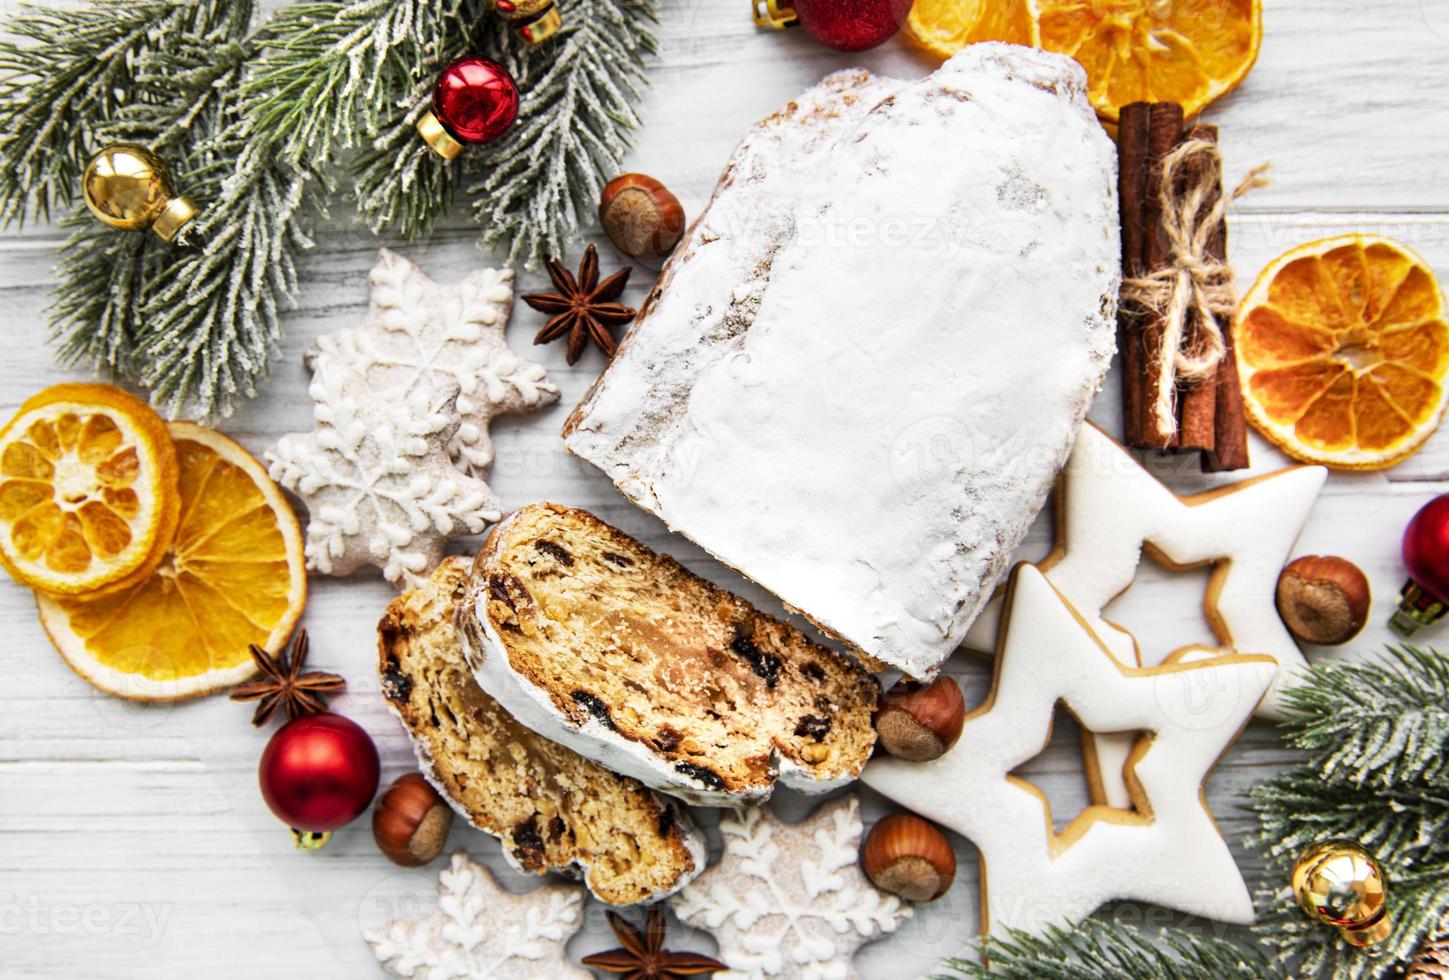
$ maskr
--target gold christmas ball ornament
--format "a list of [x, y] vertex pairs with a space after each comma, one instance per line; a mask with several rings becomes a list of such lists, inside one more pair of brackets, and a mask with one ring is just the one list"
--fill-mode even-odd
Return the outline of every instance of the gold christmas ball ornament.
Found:
[[171, 174], [166, 164], [147, 147], [128, 143], [118, 143], [105, 147], [89, 162], [83, 177], [83, 192], [88, 207], [97, 218], [109, 226], [125, 230], [150, 229], [167, 242], [173, 241], [183, 226], [196, 216], [197, 208], [188, 198], [177, 194]]
[[513, 24], [516, 36], [527, 45], [535, 45], [554, 37], [564, 25], [554, 0], [494, 0], [494, 9]]
[[1376, 859], [1357, 843], [1349, 840], [1330, 840], [1312, 846], [1300, 855], [1293, 870], [1292, 887], [1299, 904], [1310, 917], [1337, 928], [1344, 939], [1354, 946], [1366, 947], [1387, 939], [1391, 931], [1391, 924], [1386, 909], [1386, 878]]

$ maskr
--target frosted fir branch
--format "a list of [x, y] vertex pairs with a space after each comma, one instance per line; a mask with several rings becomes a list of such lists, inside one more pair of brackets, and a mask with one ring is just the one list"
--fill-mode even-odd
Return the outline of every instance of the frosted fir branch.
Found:
[[467, 168], [477, 179], [468, 187], [487, 247], [506, 250], [510, 262], [521, 260], [536, 268], [546, 256], [560, 256], [594, 214], [603, 185], [617, 173], [640, 121], [632, 104], [641, 97], [645, 83], [644, 63], [658, 48], [650, 26], [656, 19], [656, 0], [563, 0], [559, 7], [566, 26], [554, 40], [519, 53], [515, 65], [522, 96], [518, 125], [508, 137], [468, 156]]
[[1391, 787], [1408, 780], [1445, 784], [1449, 779], [1449, 759], [1443, 751], [1449, 744], [1449, 663], [1438, 654], [1411, 647], [1391, 648], [1389, 663], [1360, 665], [1328, 664], [1315, 671], [1315, 684], [1287, 692], [1286, 705], [1290, 720], [1289, 739], [1294, 746], [1317, 754], [1320, 768], [1326, 779], [1367, 787]]
[[312, 0], [286, 6], [258, 34], [264, 52], [257, 71], [247, 82], [248, 113], [259, 131], [279, 133], [280, 154], [290, 162], [329, 163], [339, 149], [350, 148], [384, 127], [393, 93], [410, 90], [425, 68], [452, 49], [459, 24], [471, 24], [485, 15], [482, 0]]
[[441, 42], [422, 61], [415, 76], [399, 82], [396, 99], [380, 113], [378, 127], [352, 164], [354, 199], [361, 217], [375, 235], [393, 234], [411, 240], [429, 232], [454, 202], [458, 193], [460, 168], [456, 162], [445, 161], [426, 145], [415, 130], [418, 119], [428, 110], [437, 77], [447, 65], [468, 50], [481, 51], [508, 65], [513, 59], [505, 20], [491, 16], [475, 21], [465, 16], [446, 21]]
[[[323, 184], [312, 171], [278, 162], [271, 140], [255, 134], [242, 114], [240, 86], [256, 50], [245, 38], [246, 24], [239, 18], [209, 35], [185, 34], [135, 69], [130, 98], [96, 133], [100, 140], [129, 139], [149, 144], [171, 162], [180, 187], [202, 210], [183, 232], [185, 239], [204, 243], [200, 249], [164, 246], [146, 236], [112, 231], [90, 221], [66, 242], [51, 323], [64, 361], [88, 362], [112, 375], [151, 388], [152, 400], [172, 414], [228, 415], [265, 374], [281, 334], [280, 311], [296, 294], [296, 256], [309, 245], [309, 215], [321, 207], [321, 193], [308, 194], [308, 184]], [[81, 211], [74, 222], [89, 221]]]
[[50, 311], [51, 339], [58, 343], [57, 357], [61, 363], [96, 368], [114, 378], [125, 377], [129, 372], [148, 274], [161, 264], [156, 249], [151, 249], [147, 236], [119, 234], [96, 221], [84, 206], [63, 221], [62, 226], [74, 230], [61, 249], [62, 258], [57, 269], [59, 283]]
[[1201, 936], [1179, 929], [1161, 931], [1154, 941], [1134, 928], [1110, 925], [1097, 919], [1086, 919], [1070, 929], [1053, 928], [1040, 937], [1012, 930], [1004, 936], [987, 938], [977, 943], [977, 951], [990, 962], [989, 967], [962, 959], [946, 961], [953, 973], [939, 980], [954, 980], [959, 977], [1004, 980], [1099, 980], [1103, 977], [1126, 980], [1260, 980], [1267, 975], [1263, 958], [1254, 949], [1226, 940]]
[[237, 22], [251, 20], [251, 0], [114, 0], [75, 8], [53, 9], [28, 4], [6, 22], [7, 37], [0, 41], [0, 197], [0, 225], [22, 222], [31, 216], [46, 219], [55, 211], [67, 209], [78, 197], [80, 176], [96, 146], [96, 134], [132, 102], [137, 78], [151, 59], [162, 55], [179, 38], [235, 29]]
[[239, 120], [219, 139], [218, 157], [235, 161], [212, 204], [196, 219], [193, 234], [204, 244], [200, 250], [177, 252], [178, 258], [147, 297], [135, 351], [136, 380], [151, 390], [152, 400], [173, 414], [187, 411], [208, 416], [231, 413], [243, 398], [252, 398], [281, 339], [281, 309], [292, 301], [298, 288], [297, 261], [301, 252], [311, 247], [310, 217], [322, 210], [330, 185], [324, 173], [280, 161], [267, 140], [257, 138], [244, 120]]
[[[1386, 664], [1331, 664], [1315, 667], [1303, 684], [1287, 692], [1286, 742], [1308, 753], [1308, 759], [1249, 791], [1260, 824], [1252, 842], [1268, 854], [1265, 883], [1255, 897], [1263, 914], [1255, 930], [1279, 974], [1301, 977], [1330, 977], [1336, 980], [1369, 980], [1398, 975], [1425, 940], [1449, 930], [1449, 776], [1444, 758], [1449, 749], [1449, 662], [1437, 652], [1408, 647], [1391, 649]], [[1388, 911], [1395, 928], [1388, 941], [1367, 951], [1356, 949], [1301, 913], [1288, 890], [1293, 862], [1305, 847], [1336, 836], [1358, 841], [1379, 860], [1389, 878]]]

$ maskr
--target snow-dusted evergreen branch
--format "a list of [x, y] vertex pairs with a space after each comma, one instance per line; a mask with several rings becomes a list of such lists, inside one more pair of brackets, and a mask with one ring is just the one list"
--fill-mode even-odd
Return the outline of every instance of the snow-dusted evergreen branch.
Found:
[[[525, 51], [485, 0], [298, 0], [253, 33], [254, 0], [90, 0], [55, 10], [27, 5], [6, 24], [12, 37], [0, 42], [0, 225], [70, 209], [51, 324], [63, 360], [89, 365], [151, 389], [153, 399], [170, 411], [226, 415], [254, 392], [281, 335], [280, 312], [296, 295], [296, 264], [337, 169], [351, 164], [360, 212], [373, 228], [415, 236], [431, 227], [455, 196], [462, 168], [431, 155], [413, 129], [438, 72], [452, 58], [475, 51], [508, 63], [525, 93], [522, 119], [510, 137], [477, 153], [485, 176], [472, 192], [489, 242], [507, 242], [513, 256], [559, 252], [593, 208], [598, 190], [617, 167], [637, 120], [630, 104], [642, 86], [655, 0], [563, 0], [567, 27], [560, 39]], [[115, 140], [147, 143], [170, 164], [182, 191], [203, 209], [184, 233], [201, 248], [179, 248], [97, 225], [78, 204], [80, 176], [94, 151]], [[352, 146], [362, 149], [349, 160], [338, 159]]]
[[[1254, 842], [1269, 855], [1265, 883], [1258, 893], [1260, 941], [1271, 950], [1276, 974], [1358, 980], [1396, 975], [1425, 939], [1449, 930], [1449, 660], [1436, 652], [1405, 648], [1392, 650], [1387, 664], [1330, 664], [1315, 668], [1308, 684], [1288, 692], [1287, 743], [1308, 753], [1309, 760], [1254, 788], [1250, 794], [1260, 822]], [[1334, 836], [1358, 841], [1381, 861], [1389, 878], [1389, 912], [1396, 926], [1391, 939], [1367, 952], [1355, 950], [1310, 921], [1294, 905], [1286, 887], [1294, 858], [1308, 845]]]
[[633, 106], [645, 84], [644, 64], [658, 46], [650, 27], [656, 16], [657, 0], [561, 0], [560, 9], [566, 25], [558, 37], [544, 45], [519, 52], [516, 64], [522, 99], [519, 122], [510, 136], [467, 157], [468, 171], [477, 178], [468, 188], [487, 246], [506, 250], [510, 261], [523, 260], [536, 267], [545, 256], [562, 256], [569, 241], [592, 219], [603, 185], [616, 174], [640, 122]]
[[487, 14], [483, 0], [306, 0], [286, 7], [258, 32], [263, 54], [259, 67], [246, 84], [250, 115], [259, 130], [277, 132], [286, 159], [330, 163], [338, 150], [364, 143], [382, 128], [399, 93], [410, 94], [428, 66], [461, 52], [456, 42]]
[[456, 199], [460, 181], [460, 164], [443, 160], [418, 137], [416, 122], [430, 106], [430, 97], [437, 78], [447, 64], [468, 51], [479, 51], [512, 66], [512, 40], [503, 19], [492, 16], [471, 22], [466, 16], [445, 23], [441, 43], [425, 55], [414, 75], [397, 86], [394, 100], [379, 117], [377, 129], [370, 134], [368, 144], [353, 161], [354, 195], [360, 215], [376, 234], [395, 234], [411, 240], [428, 232]]
[[78, 199], [80, 177], [96, 144], [97, 134], [137, 101], [141, 75], [150, 67], [169, 61], [171, 48], [185, 38], [232, 34], [251, 20], [250, 0], [114, 0], [61, 10], [27, 4], [5, 24], [7, 37], [0, 39], [0, 225], [23, 221], [30, 216], [47, 217]]

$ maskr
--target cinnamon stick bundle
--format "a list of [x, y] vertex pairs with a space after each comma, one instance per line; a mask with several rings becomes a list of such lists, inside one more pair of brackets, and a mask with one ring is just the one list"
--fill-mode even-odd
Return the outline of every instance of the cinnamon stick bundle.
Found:
[[[1212, 375], [1194, 383], [1178, 383], [1173, 393], [1175, 425], [1163, 423], [1154, 407], [1161, 398], [1165, 322], [1163, 316], [1139, 304], [1123, 302], [1119, 314], [1119, 349], [1121, 353], [1124, 442], [1136, 448], [1201, 452], [1204, 472], [1244, 468], [1248, 464], [1246, 428], [1229, 324], [1214, 320], [1224, 339], [1227, 351]], [[1185, 134], [1182, 108], [1175, 103], [1134, 103], [1122, 108], [1118, 133], [1123, 280], [1146, 279], [1173, 262], [1162, 220], [1161, 186], [1164, 159], [1188, 138], [1217, 143], [1217, 128], [1200, 124]], [[1226, 221], [1220, 221], [1210, 230], [1203, 257], [1221, 263], [1226, 259]], [[1185, 167], [1189, 172], [1179, 179], [1184, 184], [1201, 184], [1209, 175], [1200, 167]], [[1223, 192], [1220, 187], [1202, 203], [1198, 217], [1207, 216]], [[1190, 319], [1188, 329], [1196, 329], [1198, 320]], [[1204, 315], [1195, 309], [1190, 317]]]

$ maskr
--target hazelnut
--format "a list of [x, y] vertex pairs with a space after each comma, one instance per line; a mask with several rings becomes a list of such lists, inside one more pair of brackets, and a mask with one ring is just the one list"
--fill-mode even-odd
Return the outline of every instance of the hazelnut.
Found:
[[1335, 556], [1305, 556], [1295, 560], [1285, 567], [1279, 577], [1276, 592], [1277, 608], [1285, 624], [1293, 635], [1306, 642], [1319, 645], [1335, 645], [1347, 642], [1362, 630], [1367, 621], [1371, 599], [1370, 585], [1363, 572], [1348, 560]]
[[958, 684], [952, 679], [943, 675], [928, 685], [913, 681], [902, 681], [886, 692], [875, 718], [875, 726], [881, 747], [891, 755], [910, 762], [926, 762], [940, 757], [954, 744], [961, 734], [965, 716], [964, 698]]
[[657, 180], [644, 174], [628, 173], [614, 178], [604, 187], [599, 204], [600, 222], [611, 241], [622, 254], [637, 259], [649, 257], [663, 258], [670, 254], [685, 232], [685, 213], [678, 199]]
[[373, 834], [379, 850], [394, 863], [404, 867], [418, 867], [429, 863], [442, 852], [452, 823], [453, 811], [432, 786], [418, 773], [409, 773], [396, 780], [379, 799], [373, 814]]
[[911, 814], [894, 814], [881, 819], [868, 834], [862, 850], [862, 863], [865, 874], [878, 889], [914, 902], [934, 901], [950, 889], [956, 871], [956, 856], [946, 836], [932, 824]]

